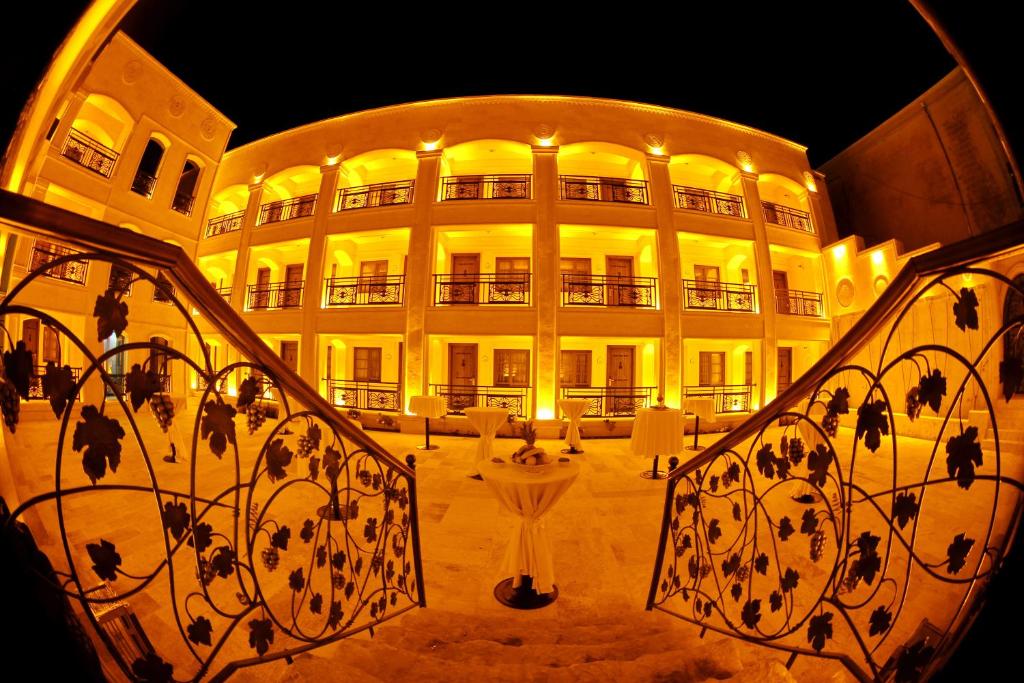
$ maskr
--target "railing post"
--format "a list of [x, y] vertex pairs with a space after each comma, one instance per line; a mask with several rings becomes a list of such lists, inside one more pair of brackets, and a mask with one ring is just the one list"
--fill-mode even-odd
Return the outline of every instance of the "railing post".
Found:
[[762, 343], [759, 405], [762, 407], [776, 395], [776, 386], [777, 378], [775, 370], [777, 354], [776, 321], [776, 304], [770, 252], [766, 227], [761, 207], [761, 200], [757, 184], [758, 174], [741, 170], [740, 174], [744, 198], [753, 227], [755, 258], [761, 315], [764, 323], [764, 334]]

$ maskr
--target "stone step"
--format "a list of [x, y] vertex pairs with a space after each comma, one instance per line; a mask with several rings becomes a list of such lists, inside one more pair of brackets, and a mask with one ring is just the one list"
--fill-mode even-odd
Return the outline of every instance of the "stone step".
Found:
[[[1012, 440], [1004, 439], [1001, 434], [1001, 453], [1005, 455], [1008, 454], [1019, 454], [1024, 453], [1024, 440]], [[985, 451], [994, 452], [996, 444], [994, 439], [990, 437], [982, 440], [982, 449]]]

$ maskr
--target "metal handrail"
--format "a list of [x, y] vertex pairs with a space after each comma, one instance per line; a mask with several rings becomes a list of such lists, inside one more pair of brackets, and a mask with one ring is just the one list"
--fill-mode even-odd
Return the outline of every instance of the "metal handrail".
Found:
[[405, 274], [398, 275], [355, 277], [344, 277], [324, 278], [325, 286], [324, 307], [360, 305], [402, 305], [404, 301], [405, 283]]
[[[54, 261], [63, 257], [83, 253], [75, 249], [39, 240], [33, 247], [30, 270], [35, 271]], [[54, 279], [85, 285], [89, 266], [87, 261], [68, 260], [44, 272], [44, 276]]]
[[724, 413], [747, 412], [751, 410], [751, 401], [754, 385], [748, 384], [739, 384], [735, 385], [687, 385], [683, 387], [683, 398], [713, 398], [715, 405], [715, 413], [720, 414]]
[[79, 130], [71, 128], [61, 150], [62, 156], [106, 178], [110, 178], [119, 157], [119, 153]]
[[147, 198], [152, 198], [155, 187], [157, 181], [156, 177], [143, 171], [138, 170], [133, 180], [131, 187], [132, 191]]
[[264, 285], [250, 283], [247, 287], [247, 310], [266, 310], [290, 308], [300, 308], [302, 303], [304, 284], [303, 280], [268, 283]]
[[703, 280], [683, 280], [684, 297], [683, 301], [684, 307], [688, 309], [755, 312], [756, 308], [755, 286], [750, 284], [722, 282]]
[[746, 214], [743, 196], [681, 185], [672, 185], [677, 208], [736, 217], [745, 218]]
[[191, 216], [192, 211], [195, 199], [193, 195], [182, 193], [176, 193], [172, 200], [171, 209], [186, 216]]
[[261, 225], [312, 216], [316, 207], [318, 194], [310, 194], [289, 199], [270, 202], [261, 205], [257, 225]]
[[792, 228], [812, 233], [815, 232], [808, 212], [803, 211], [772, 202], [762, 201], [762, 211], [765, 222]]
[[445, 397], [447, 414], [462, 415], [467, 407], [493, 407], [508, 408], [510, 416], [525, 417], [529, 408], [529, 398], [530, 386], [516, 387], [511, 386], [431, 384], [430, 389], [432, 395]]
[[395, 412], [403, 410], [403, 405], [401, 395], [401, 384], [397, 382], [342, 380], [325, 378], [328, 400], [334, 405], [340, 407]]
[[641, 386], [607, 386], [603, 387], [561, 387], [561, 395], [565, 398], [590, 399], [590, 404], [582, 417], [620, 417], [635, 416], [637, 408], [649, 407], [652, 403], [652, 398], [657, 391], [657, 387]]
[[651, 277], [621, 276], [562, 273], [561, 278], [562, 306], [586, 305], [609, 306], [624, 306], [642, 308], [654, 308], [657, 302], [657, 278]]
[[801, 290], [783, 290], [775, 289], [776, 303], [776, 312], [783, 314], [813, 317], [821, 317], [823, 313], [823, 299], [821, 293]]
[[559, 175], [560, 198], [564, 200], [581, 200], [640, 204], [648, 204], [647, 180], [584, 176]]
[[476, 273], [454, 274], [434, 274], [434, 305], [447, 304], [457, 305], [464, 304], [505, 304], [530, 305], [531, 276], [529, 272], [517, 273]]
[[532, 195], [532, 174], [505, 174], [503, 175], [472, 175], [450, 176], [441, 177], [441, 201], [460, 200], [493, 199], [530, 199]]
[[227, 233], [241, 230], [246, 210], [242, 210], [228, 214], [226, 214], [213, 218], [208, 221], [205, 237], [209, 238], [215, 236]]
[[414, 189], [414, 180], [400, 181], [342, 188], [338, 189], [335, 211], [340, 211], [393, 205], [408, 204], [412, 202]]

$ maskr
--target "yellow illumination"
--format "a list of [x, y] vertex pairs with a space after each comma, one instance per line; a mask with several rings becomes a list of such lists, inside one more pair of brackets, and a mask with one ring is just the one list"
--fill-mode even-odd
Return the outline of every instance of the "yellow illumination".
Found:
[[538, 146], [548, 147], [553, 146], [554, 143], [552, 138], [538, 138]]
[[341, 155], [327, 156], [326, 159], [326, 166], [332, 166], [336, 165], [340, 162]]
[[846, 245], [842, 244], [834, 248], [832, 253], [834, 260], [838, 261], [846, 257], [847, 253]]
[[649, 150], [652, 155], [661, 156], [665, 153], [663, 147], [650, 147]]
[[549, 408], [538, 408], [537, 415], [538, 419], [545, 420], [549, 420], [554, 419], [554, 413], [553, 409]]
[[871, 259], [873, 263], [877, 265], [881, 265], [884, 261], [885, 257], [883, 252], [879, 250], [872, 253]]
[[236, 387], [232, 386], [229, 386], [228, 391], [228, 395], [232, 397], [236, 397], [237, 395], [237, 391]]
[[424, 151], [432, 151], [438, 148], [439, 141], [434, 141], [432, 142], [424, 142], [423, 147]]

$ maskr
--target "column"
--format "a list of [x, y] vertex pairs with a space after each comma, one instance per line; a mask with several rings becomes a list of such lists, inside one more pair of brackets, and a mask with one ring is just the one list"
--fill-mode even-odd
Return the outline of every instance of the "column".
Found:
[[533, 229], [532, 288], [533, 303], [537, 312], [535, 377], [534, 388], [535, 415], [540, 420], [554, 420], [559, 418], [557, 407], [559, 345], [557, 323], [560, 299], [559, 266], [559, 236], [555, 216], [555, 204], [558, 194], [557, 146], [533, 146], [533, 185], [537, 209], [536, 222]]
[[658, 288], [660, 304], [663, 316], [664, 331], [661, 347], [660, 390], [664, 393], [666, 404], [675, 407], [680, 407], [682, 398], [683, 334], [680, 317], [682, 300], [681, 291], [682, 281], [678, 239], [674, 223], [674, 196], [668, 166], [670, 160], [669, 156], [647, 154], [647, 163], [651, 203], [656, 210], [658, 238]]
[[249, 255], [252, 234], [258, 220], [263, 189], [263, 182], [248, 185], [249, 195], [240, 233], [230, 300], [233, 309], [241, 314], [245, 309], [245, 303], [247, 296], [247, 279]]
[[777, 395], [777, 366], [776, 305], [773, 281], [770, 251], [757, 183], [758, 175], [754, 173], [741, 171], [741, 182], [748, 215], [753, 225], [754, 233], [754, 247], [757, 270], [758, 295], [764, 331], [762, 342], [762, 350], [759, 399], [761, 408]]

